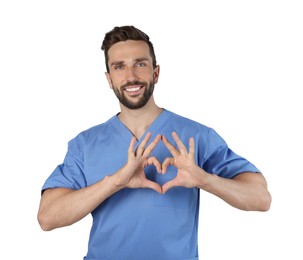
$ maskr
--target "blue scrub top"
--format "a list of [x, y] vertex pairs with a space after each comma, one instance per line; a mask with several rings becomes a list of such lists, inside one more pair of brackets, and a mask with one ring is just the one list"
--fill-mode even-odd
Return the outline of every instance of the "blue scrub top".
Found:
[[[139, 260], [198, 259], [198, 243], [197, 239], [199, 211], [199, 189], [193, 188], [175, 187], [162, 195], [150, 189], [123, 189], [111, 196], [102, 203], [92, 212], [93, 220], [89, 241], [87, 254], [83, 259], [90, 260], [99, 260], [103, 259], [120, 260], [126, 259]], [[62, 187], [73, 189], [80, 189], [98, 182], [106, 176], [113, 174], [127, 162], [127, 151], [133, 135], [119, 119], [117, 115], [106, 122], [82, 132], [68, 143], [68, 150], [63, 163], [59, 164], [43, 185], [42, 189]], [[194, 137], [195, 145], [195, 162], [208, 173], [215, 174], [225, 178], [232, 178], [243, 171], [260, 172], [257, 168], [244, 158], [239, 156], [229, 149], [225, 141], [212, 129], [192, 120], [182, 117], [165, 109], [155, 120], [146, 131], [152, 133], [152, 141], [157, 134], [163, 134], [171, 143], [177, 147], [171, 135], [174, 130], [188, 149], [189, 137]], [[162, 185], [176, 176], [177, 171], [175, 167], [170, 166], [166, 174], [158, 174], [154, 166], [147, 166], [145, 170], [147, 178]], [[155, 148], [151, 156], [156, 156], [161, 163], [166, 157], [173, 157], [161, 141]], [[137, 146], [142, 140], [145, 135], [137, 142]]]

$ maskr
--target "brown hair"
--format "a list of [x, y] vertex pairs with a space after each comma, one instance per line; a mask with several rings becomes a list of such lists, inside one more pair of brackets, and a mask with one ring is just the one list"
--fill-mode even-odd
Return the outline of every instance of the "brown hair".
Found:
[[104, 50], [105, 57], [105, 61], [107, 72], [109, 72], [108, 59], [109, 59], [108, 54], [108, 50], [116, 43], [121, 42], [119, 41], [134, 40], [140, 40], [146, 42], [148, 45], [150, 50], [150, 54], [152, 58], [153, 62], [153, 65], [154, 69], [157, 65], [156, 58], [154, 51], [153, 45], [150, 41], [148, 35], [133, 26], [122, 26], [120, 27], [116, 27], [107, 33], [106, 33], [102, 44], [101, 49]]

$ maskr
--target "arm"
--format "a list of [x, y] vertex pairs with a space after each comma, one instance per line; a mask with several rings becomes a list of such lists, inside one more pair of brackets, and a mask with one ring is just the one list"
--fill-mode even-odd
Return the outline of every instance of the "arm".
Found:
[[45, 190], [41, 198], [38, 214], [38, 220], [41, 227], [45, 232], [60, 227], [71, 225], [83, 218], [91, 212], [101, 203], [110, 196], [119, 190], [114, 181], [114, 177], [108, 176], [100, 181], [88, 187], [78, 190], [74, 190], [66, 188], [57, 188]]
[[107, 176], [98, 182], [92, 185], [79, 190], [75, 190], [64, 188], [57, 188], [45, 190], [42, 196], [38, 212], [38, 220], [41, 227], [45, 231], [73, 224], [83, 218], [90, 213], [105, 200], [118, 191], [124, 188], [149, 188], [161, 193], [162, 191], [160, 185], [145, 178], [144, 169], [147, 165], [154, 165], [160, 173], [161, 171], [161, 165], [155, 157], [148, 157], [161, 138], [159, 134], [147, 147], [146, 146], [151, 136], [149, 132], [137, 148], [134, 152], [135, 141], [136, 142], [135, 138], [132, 139], [128, 150], [128, 162], [119, 170], [114, 174], [110, 176]]
[[206, 173], [205, 179], [201, 178], [197, 186], [198, 187], [215, 195], [219, 197], [229, 204], [239, 209], [244, 210], [265, 211], [269, 210], [271, 202], [271, 198], [270, 194], [267, 189], [267, 184], [264, 176], [260, 173], [245, 172], [236, 176], [232, 179], [228, 179], [220, 177], [216, 175]]
[[229, 204], [239, 209], [245, 210], [266, 211], [269, 209], [271, 202], [271, 196], [267, 189], [267, 184], [263, 175], [258, 173], [245, 172], [238, 175], [232, 179], [226, 179], [213, 174], [209, 174], [197, 165], [194, 160], [194, 142], [193, 138], [190, 138], [189, 143], [189, 152], [179, 138], [176, 133], [173, 133], [173, 137], [178, 146], [179, 150], [169, 143], [167, 139], [163, 136], [162, 139], [164, 144], [170, 151], [174, 158], [168, 158], [163, 162], [162, 173], [165, 173], [168, 166], [173, 164], [178, 170], [177, 177], [174, 179], [166, 183], [162, 188], [164, 193], [171, 188], [175, 186], [182, 186], [190, 188], [195, 187], [200, 188], [217, 196]]

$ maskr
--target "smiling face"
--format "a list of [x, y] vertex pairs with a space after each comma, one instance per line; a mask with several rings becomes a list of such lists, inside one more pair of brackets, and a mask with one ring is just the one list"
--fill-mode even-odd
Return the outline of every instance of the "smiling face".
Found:
[[106, 73], [107, 79], [112, 89], [122, 105], [130, 109], [139, 109], [146, 105], [150, 98], [153, 94], [154, 86], [157, 83], [159, 74], [159, 67], [153, 68], [153, 61], [151, 57], [148, 45], [143, 41], [126, 40], [128, 41], [122, 41], [115, 44], [109, 49], [108, 53], [109, 61], [108, 59], [109, 72]]

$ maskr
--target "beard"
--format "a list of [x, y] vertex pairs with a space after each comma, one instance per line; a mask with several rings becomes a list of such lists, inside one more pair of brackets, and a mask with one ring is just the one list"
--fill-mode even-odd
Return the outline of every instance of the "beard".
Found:
[[[116, 96], [117, 97], [121, 104], [130, 109], [139, 109], [146, 105], [153, 93], [154, 89], [154, 81], [150, 81], [149, 84], [147, 82], [133, 81], [134, 82], [129, 82], [121, 86], [119, 91], [118, 87], [113, 86], [113, 90]], [[139, 100], [134, 102], [127, 98], [124, 93], [124, 88], [133, 85], [140, 85], [145, 86], [145, 90], [144, 90], [143, 94]]]

